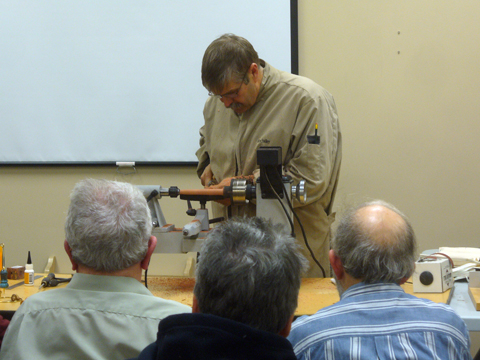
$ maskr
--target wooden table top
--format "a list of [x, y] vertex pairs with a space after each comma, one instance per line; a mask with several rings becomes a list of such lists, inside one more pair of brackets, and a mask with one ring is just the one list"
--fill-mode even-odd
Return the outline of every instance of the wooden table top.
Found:
[[[35, 281], [33, 286], [25, 286], [23, 279], [19, 280], [8, 280], [9, 288], [5, 289], [5, 298], [1, 291], [2, 296], [0, 299], [0, 310], [5, 310], [16, 311], [20, 305], [20, 301], [14, 301], [16, 302], [9, 301], [14, 294], [20, 298], [24, 300], [30, 296], [38, 292], [59, 288], [66, 286], [66, 283], [60, 283], [57, 287], [53, 287], [39, 290], [40, 285], [42, 280], [47, 274], [39, 274], [35, 273]], [[68, 278], [72, 276], [71, 274], [56, 274], [56, 278]]]
[[[330, 278], [303, 278], [300, 290], [298, 305], [295, 316], [310, 315], [316, 312], [320, 309], [333, 304], [339, 301], [339, 296], [335, 285]], [[166, 299], [174, 300], [192, 307], [193, 299], [193, 289], [195, 282], [195, 278], [149, 276], [147, 280], [149, 290], [156, 296]], [[45, 274], [36, 274], [35, 286], [29, 286], [21, 285], [13, 289], [6, 289], [6, 294], [7, 298], [0, 298], [0, 310], [16, 310], [19, 306], [20, 302], [10, 302], [9, 298], [14, 294], [24, 299], [33, 294], [37, 293], [42, 280]], [[450, 290], [443, 293], [413, 293], [413, 284], [407, 283], [402, 286], [406, 292], [417, 296], [441, 303], [447, 303], [450, 292]], [[57, 287], [40, 289], [40, 291], [49, 291], [66, 286], [66, 283], [61, 283]], [[22, 280], [9, 280], [10, 287], [18, 283], [22, 283]], [[70, 277], [70, 274], [57, 274], [56, 276], [60, 278]]]
[[[333, 304], [339, 301], [339, 296], [336, 287], [331, 278], [303, 278], [299, 294], [298, 307], [294, 316], [309, 315], [313, 314], [320, 309]], [[148, 289], [156, 296], [177, 301], [192, 307], [193, 297], [193, 289], [195, 282], [195, 278], [157, 277], [148, 277]], [[401, 287], [408, 293], [440, 303], [447, 303], [450, 290], [443, 293], [413, 293], [413, 283], [406, 283]]]

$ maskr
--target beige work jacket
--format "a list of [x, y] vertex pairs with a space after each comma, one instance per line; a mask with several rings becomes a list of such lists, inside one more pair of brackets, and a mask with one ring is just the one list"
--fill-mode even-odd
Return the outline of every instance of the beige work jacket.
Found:
[[[308, 241], [312, 249], [329, 276], [328, 252], [330, 245], [330, 226], [335, 216], [331, 213], [333, 200], [337, 185], [341, 159], [341, 134], [335, 102], [331, 94], [310, 79], [280, 71], [265, 63], [263, 78], [259, 94], [256, 103], [242, 115], [238, 115], [224, 106], [220, 100], [215, 97], [208, 98], [204, 108], [205, 125], [200, 129], [200, 147], [196, 154], [199, 160], [197, 171], [199, 177], [206, 166], [210, 163], [214, 175], [219, 182], [225, 178], [240, 175], [251, 175], [257, 168], [256, 150], [261, 146], [280, 146], [282, 150], [282, 158], [285, 174], [292, 176], [295, 185], [301, 179], [306, 180], [307, 203], [303, 205], [294, 202], [295, 210], [305, 229]], [[235, 206], [234, 214], [242, 214], [255, 215], [255, 204]], [[311, 264], [311, 268], [307, 276], [320, 276], [320, 270], [312, 261], [308, 251], [304, 251]], [[306, 136], [315, 134], [315, 124], [318, 124], [318, 134], [320, 138], [320, 144], [309, 144]], [[226, 208], [219, 204], [214, 204], [214, 216], [226, 216]], [[299, 241], [304, 245], [302, 233], [296, 221], [295, 232]]]

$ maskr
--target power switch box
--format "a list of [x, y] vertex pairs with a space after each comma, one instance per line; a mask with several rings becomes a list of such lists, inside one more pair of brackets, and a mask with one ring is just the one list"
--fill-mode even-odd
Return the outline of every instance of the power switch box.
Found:
[[452, 274], [452, 269], [451, 264], [448, 259], [438, 259], [422, 258], [415, 263], [415, 270], [413, 276], [413, 291], [416, 293], [442, 293], [452, 288], [454, 280]]

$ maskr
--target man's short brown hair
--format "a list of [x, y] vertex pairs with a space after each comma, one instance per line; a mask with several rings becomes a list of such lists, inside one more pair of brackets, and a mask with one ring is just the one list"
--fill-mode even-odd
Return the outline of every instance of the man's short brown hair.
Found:
[[241, 82], [246, 72], [252, 63], [259, 65], [260, 60], [257, 53], [250, 42], [244, 38], [231, 34], [224, 34], [212, 42], [208, 47], [205, 52], [202, 63], [202, 84], [208, 91], [220, 93], [229, 81]]

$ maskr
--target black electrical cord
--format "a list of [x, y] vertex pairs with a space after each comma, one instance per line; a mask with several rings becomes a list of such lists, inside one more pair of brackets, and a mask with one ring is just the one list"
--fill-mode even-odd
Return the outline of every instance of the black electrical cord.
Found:
[[[304, 228], [298, 216], [295, 212], [291, 203], [291, 199], [289, 197], [284, 183], [283, 182], [280, 174], [278, 174], [281, 183], [283, 187], [284, 193], [287, 200], [288, 205], [296, 219], [299, 224], [306, 246], [309, 251], [311, 256], [314, 261], [318, 266], [322, 272], [324, 279], [326, 276], [325, 270], [316, 258], [308, 242]], [[267, 175], [266, 177], [269, 184], [272, 190], [279, 201], [291, 225], [292, 229], [292, 236], [295, 236], [294, 231], [294, 226], [292, 221], [279, 196], [273, 187]]]
[[[279, 202], [282, 207], [289, 222], [291, 227], [291, 236], [294, 237], [295, 237], [294, 226], [293, 221], [289, 215], [287, 210], [284, 205], [279, 195], [275, 190], [269, 179], [268, 175], [266, 175], [266, 178], [268, 183], [276, 198]], [[288, 196], [287, 199], [288, 201]]]
[[144, 279], [145, 287], [148, 289], [147, 279], [148, 273], [148, 266], [144, 273]]
[[318, 266], [321, 269], [323, 277], [325, 278], [326, 276], [325, 270], [316, 258], [308, 242], [304, 228], [298, 216], [295, 212], [293, 208], [293, 206], [289, 198], [288, 199], [288, 194], [285, 187], [284, 183], [282, 181], [282, 184], [286, 197], [288, 201], [287, 202], [298, 223], [299, 223], [306, 246], [310, 253], [314, 261]]
[[[153, 190], [147, 198], [146, 201], [148, 203], [150, 201], [160, 193], [156, 190]], [[145, 287], [148, 288], [147, 280], [148, 272], [148, 267], [146, 271], [145, 269], [144, 281], [145, 283]]]

